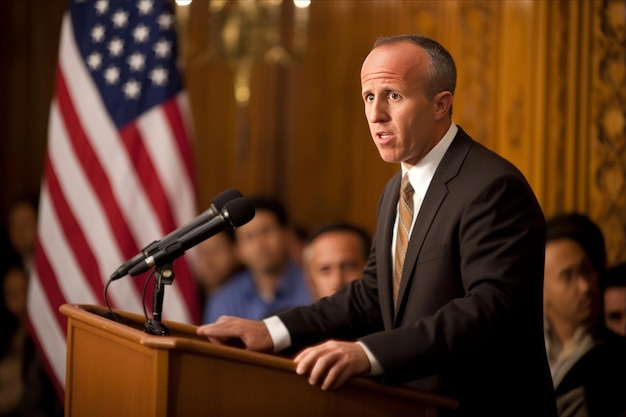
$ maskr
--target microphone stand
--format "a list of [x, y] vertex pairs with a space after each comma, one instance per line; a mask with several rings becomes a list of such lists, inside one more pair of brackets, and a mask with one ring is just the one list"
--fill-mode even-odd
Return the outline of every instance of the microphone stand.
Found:
[[175, 277], [171, 261], [168, 260], [155, 266], [155, 277], [153, 295], [153, 310], [152, 319], [145, 322], [145, 332], [154, 335], [166, 336], [170, 334], [169, 329], [161, 321], [165, 285], [171, 285]]

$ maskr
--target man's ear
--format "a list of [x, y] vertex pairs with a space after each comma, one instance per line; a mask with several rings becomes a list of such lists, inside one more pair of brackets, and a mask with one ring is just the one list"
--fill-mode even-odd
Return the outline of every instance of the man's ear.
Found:
[[448, 91], [444, 91], [435, 95], [433, 99], [433, 103], [435, 104], [435, 114], [437, 121], [444, 117], [450, 115], [453, 99], [453, 95]]

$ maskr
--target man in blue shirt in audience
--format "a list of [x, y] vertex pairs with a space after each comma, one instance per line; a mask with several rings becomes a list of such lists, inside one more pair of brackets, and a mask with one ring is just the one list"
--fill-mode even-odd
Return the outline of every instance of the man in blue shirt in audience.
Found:
[[285, 209], [278, 201], [260, 198], [251, 198], [256, 214], [251, 221], [235, 230], [236, 248], [238, 256], [247, 269], [237, 274], [215, 293], [203, 316], [203, 323], [215, 322], [222, 315], [234, 316], [256, 320], [262, 319], [291, 307], [309, 304], [313, 300], [301, 269], [291, 260], [288, 250], [288, 222]]

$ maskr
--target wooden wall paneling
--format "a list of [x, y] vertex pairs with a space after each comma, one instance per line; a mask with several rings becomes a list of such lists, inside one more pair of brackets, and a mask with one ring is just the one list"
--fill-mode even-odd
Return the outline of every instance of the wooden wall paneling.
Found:
[[54, 83], [61, 18], [67, 4], [65, 0], [48, 1], [44, 0], [20, 1], [15, 0], [3, 3], [2, 30], [0, 37], [2, 62], [1, 77], [4, 82], [2, 112], [0, 156], [2, 192], [0, 196], [0, 213], [4, 219], [9, 205], [15, 197], [24, 193], [38, 193], [40, 185], [47, 140], [47, 123]]
[[27, 110], [28, 135], [32, 140], [27, 149], [27, 157], [33, 164], [31, 169], [28, 173], [30, 186], [39, 191], [40, 183], [47, 146], [48, 121], [52, 97], [54, 93], [58, 56], [59, 38], [62, 19], [68, 3], [64, 0], [38, 0], [31, 3], [32, 22], [29, 26], [32, 36], [28, 47], [37, 58], [28, 66], [27, 95], [28, 99]]
[[548, 124], [552, 125], [554, 121], [548, 111], [552, 103], [552, 98], [548, 92], [549, 88], [549, 80], [547, 70], [549, 63], [549, 56], [553, 53], [549, 40], [550, 31], [548, 26], [549, 2], [539, 2], [535, 4], [533, 16], [534, 28], [536, 35], [536, 40], [534, 45], [536, 49], [535, 60], [533, 67], [533, 84], [535, 88], [531, 105], [533, 113], [532, 118], [534, 122], [531, 126], [531, 145], [530, 155], [534, 162], [527, 175], [530, 183], [541, 206], [545, 209], [547, 189], [546, 157], [548, 153], [545, 148], [548, 141]]
[[562, 8], [563, 2], [547, 2], [548, 14], [547, 24], [551, 29], [547, 34], [545, 41], [547, 46], [546, 65], [541, 71], [546, 74], [546, 89], [545, 102], [539, 102], [540, 109], [544, 112], [546, 119], [544, 146], [540, 149], [544, 155], [543, 161], [544, 165], [543, 180], [544, 185], [540, 200], [547, 216], [556, 211], [562, 211], [567, 200], [566, 195], [566, 178], [569, 171], [567, 167], [571, 158], [571, 152], [566, 139], [566, 122], [564, 109], [567, 101], [566, 88], [567, 59], [566, 58], [568, 29], [562, 16]]
[[27, 5], [23, 3], [18, 4], [11, 2], [1, 16], [3, 31], [6, 30], [6, 34], [3, 33], [3, 45], [2, 52], [3, 58], [2, 73], [7, 96], [11, 100], [2, 100], [2, 151], [3, 155], [2, 174], [2, 187], [5, 191], [3, 205], [3, 216], [17, 190], [25, 185], [21, 176], [16, 175], [24, 150], [25, 106], [26, 96], [23, 90], [25, 85], [26, 71], [28, 64], [28, 53], [26, 33], [20, 32], [18, 36], [14, 35], [19, 31], [20, 25], [24, 26], [27, 22]]
[[532, 155], [528, 151], [532, 142], [531, 138], [533, 119], [532, 105], [535, 88], [533, 84], [533, 71], [536, 58], [535, 35], [532, 23], [534, 2], [501, 2], [500, 39], [498, 53], [500, 64], [498, 68], [497, 95], [497, 106], [496, 111], [497, 117], [496, 140], [493, 149], [515, 165], [528, 177], [532, 169]]
[[286, 174], [283, 170], [284, 164], [283, 148], [284, 139], [280, 134], [280, 130], [278, 126], [279, 112], [278, 102], [282, 99], [284, 93], [279, 75], [282, 70], [277, 67], [266, 65], [259, 65], [253, 72], [253, 76], [251, 88], [250, 112], [248, 122], [243, 118], [238, 119], [238, 127], [249, 122], [249, 138], [237, 136], [238, 156], [237, 164], [240, 182], [242, 182], [242, 192], [252, 194], [260, 194], [280, 198], [282, 193], [280, 186], [283, 181], [279, 177]]
[[591, 41], [589, 97], [590, 105], [589, 130], [590, 148], [588, 189], [586, 191], [589, 201], [588, 208], [593, 219], [599, 223], [605, 235], [609, 264], [626, 261], [626, 38], [625, 24], [626, 18], [626, 0], [608, 0], [603, 2], [595, 1], [589, 5], [592, 24], [590, 36]]
[[[379, 192], [388, 176], [376, 174], [384, 164], [380, 159], [370, 137], [363, 111], [359, 77], [361, 64], [376, 37], [373, 33], [389, 30], [376, 26], [386, 21], [392, 5], [368, 2], [312, 2], [311, 9], [309, 48], [304, 63], [292, 71], [295, 84], [291, 95], [294, 121], [287, 188], [291, 214], [297, 222], [311, 229], [322, 223], [339, 219], [348, 219], [366, 225], [374, 225], [375, 207]], [[355, 25], [345, 25], [349, 21], [360, 22]]]
[[447, 46], [457, 63], [457, 89], [455, 94], [453, 112], [453, 120], [462, 127], [476, 140], [493, 150], [497, 142], [494, 134], [496, 125], [496, 100], [498, 63], [497, 58], [499, 35], [498, 17], [500, 10], [500, 2], [487, 1], [471, 2], [462, 2], [442, 2], [446, 8], [445, 13], [449, 18], [443, 20], [453, 22], [448, 25], [450, 32], [449, 39]]
[[4, 39], [3, 55], [6, 63], [3, 70], [5, 83], [9, 100], [4, 101], [7, 108], [2, 112], [3, 116], [2, 126], [3, 132], [3, 152], [5, 156], [3, 166], [2, 187], [8, 191], [4, 203], [3, 216], [11, 201], [18, 193], [28, 187], [26, 173], [17, 176], [21, 166], [28, 163], [26, 159], [26, 151], [29, 144], [27, 134], [27, 97], [26, 92], [28, 68], [30, 64], [29, 47], [28, 49], [29, 34], [22, 31], [15, 37], [15, 33], [29, 22], [29, 8], [27, 4], [11, 3], [2, 18], [4, 26], [8, 27], [8, 38]]
[[590, 16], [589, 3], [560, 1], [548, 4], [550, 15], [548, 25], [553, 29], [548, 39], [549, 61], [544, 71], [549, 81], [548, 86], [549, 92], [544, 105], [548, 115], [546, 144], [542, 150], [545, 156], [545, 176], [546, 188], [542, 198], [544, 210], [548, 217], [561, 212], [576, 210], [583, 212], [587, 212], [586, 192], [589, 174], [589, 150], [590, 138], [588, 134], [589, 106], [589, 59], [588, 54], [590, 33], [588, 21]]
[[208, 208], [213, 197], [220, 192], [228, 188], [239, 188], [236, 158], [235, 137], [237, 133], [237, 124], [238, 110], [234, 99], [232, 71], [225, 62], [217, 61], [210, 54], [209, 32], [210, 28], [208, 2], [192, 2], [189, 8], [188, 19], [184, 25], [187, 31], [186, 55], [184, 59], [186, 80], [192, 111], [194, 126], [198, 204], [201, 211]]
[[582, 10], [588, 6], [588, 2], [566, 2], [562, 5], [565, 12], [563, 19], [567, 27], [566, 62], [566, 97], [564, 111], [566, 141], [570, 150], [565, 178], [560, 179], [566, 182], [565, 192], [566, 210], [577, 210], [586, 213], [588, 209], [587, 202], [587, 186], [589, 174], [589, 145], [591, 141], [587, 134], [588, 113], [584, 110], [588, 107], [587, 93], [589, 81], [586, 77], [587, 58], [588, 54], [585, 50], [589, 44], [588, 39], [590, 35], [589, 26], [586, 22], [589, 15]]

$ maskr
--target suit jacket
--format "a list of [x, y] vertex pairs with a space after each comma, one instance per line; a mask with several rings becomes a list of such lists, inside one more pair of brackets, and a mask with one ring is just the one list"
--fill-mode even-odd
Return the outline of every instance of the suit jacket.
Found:
[[600, 329], [595, 329], [598, 342], [592, 349], [579, 359], [567, 373], [563, 379], [555, 388], [557, 407], [560, 417], [615, 417], [626, 416], [626, 339], [603, 328], [604, 326], [600, 322]]
[[437, 169], [425, 196], [409, 241], [396, 309], [392, 300], [392, 271], [391, 244], [401, 177], [399, 172], [386, 185], [379, 200], [376, 233], [363, 279], [354, 282], [337, 293], [308, 307], [293, 309], [278, 316], [288, 327], [294, 346], [304, 346], [330, 338], [359, 339], [369, 348], [385, 370], [382, 382], [388, 384], [408, 383], [418, 388], [439, 392], [457, 399], [461, 404], [456, 416], [556, 416], [553, 390], [543, 339], [542, 297], [545, 242], [545, 219], [532, 191], [522, 174], [510, 163], [471, 139], [460, 127], [458, 132]]

